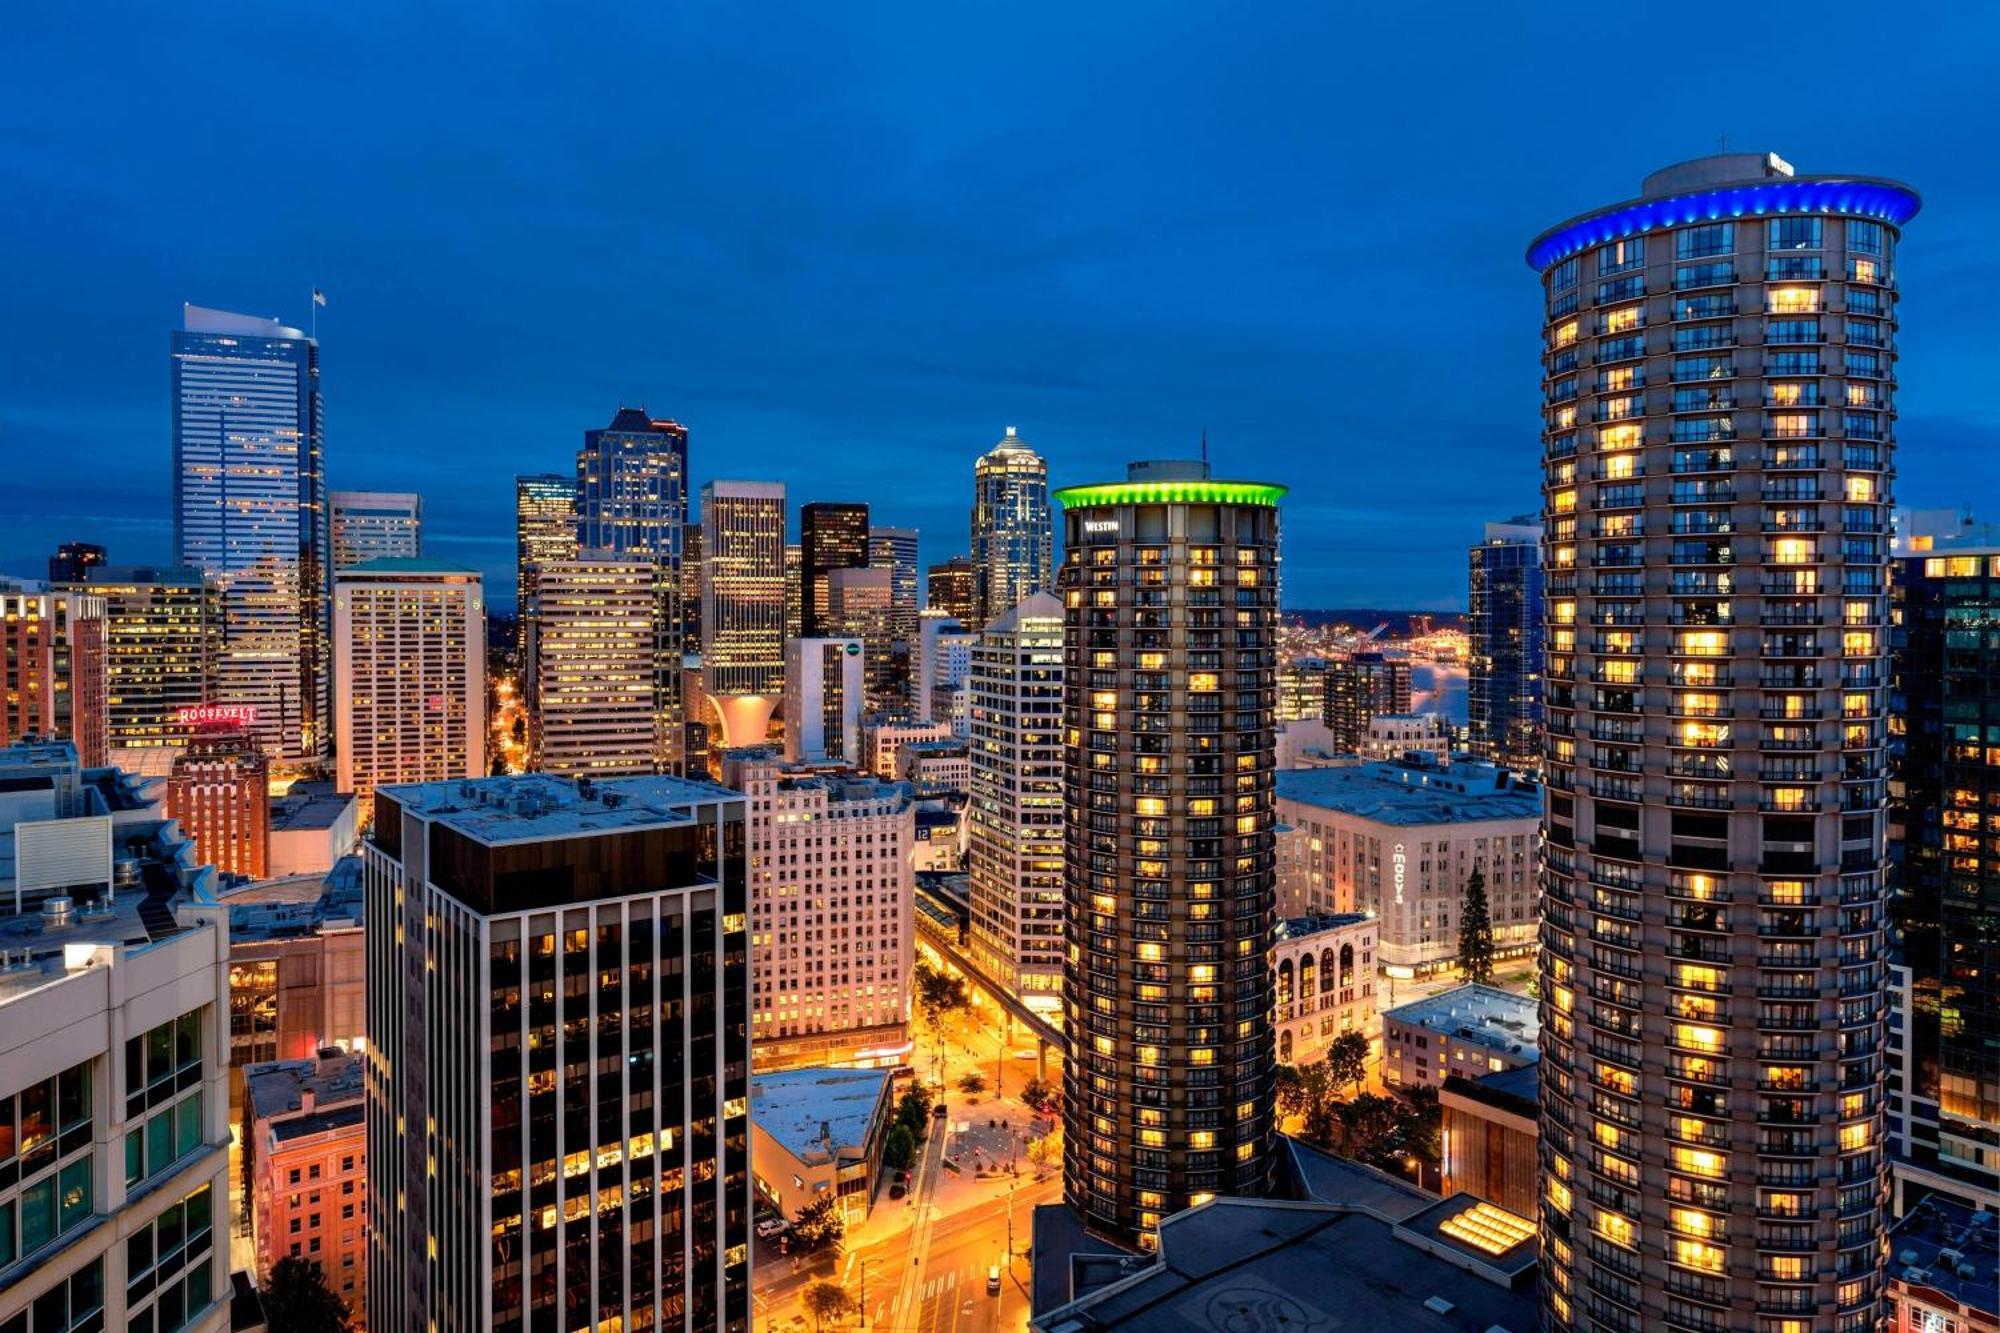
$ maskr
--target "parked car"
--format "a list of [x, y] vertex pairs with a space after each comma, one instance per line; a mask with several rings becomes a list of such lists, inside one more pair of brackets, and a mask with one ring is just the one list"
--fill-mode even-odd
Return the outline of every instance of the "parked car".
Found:
[[986, 1283], [987, 1294], [997, 1297], [1001, 1292], [1001, 1270], [997, 1264], [989, 1266]]
[[772, 1216], [767, 1216], [757, 1222], [754, 1229], [757, 1237], [767, 1239], [781, 1235], [789, 1230], [790, 1224], [780, 1217]]

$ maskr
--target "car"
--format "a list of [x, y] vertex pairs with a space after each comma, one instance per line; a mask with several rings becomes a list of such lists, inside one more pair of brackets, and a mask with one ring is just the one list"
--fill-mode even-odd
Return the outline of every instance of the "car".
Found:
[[945, 1118], [948, 1113], [948, 1107], [941, 1101], [934, 1109], [933, 1114], [935, 1118]]
[[997, 1297], [1001, 1292], [1001, 1270], [997, 1264], [989, 1266], [986, 1282], [986, 1289], [988, 1294]]
[[789, 1223], [778, 1217], [766, 1217], [757, 1222], [754, 1229], [756, 1234], [759, 1238], [769, 1239], [780, 1235], [789, 1230]]

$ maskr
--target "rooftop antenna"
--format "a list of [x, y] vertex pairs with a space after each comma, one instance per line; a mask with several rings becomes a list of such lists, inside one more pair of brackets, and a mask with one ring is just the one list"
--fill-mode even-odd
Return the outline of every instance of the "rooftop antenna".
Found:
[[1201, 434], [1201, 461], [1205, 464], [1209, 462], [1207, 431], [1204, 425]]

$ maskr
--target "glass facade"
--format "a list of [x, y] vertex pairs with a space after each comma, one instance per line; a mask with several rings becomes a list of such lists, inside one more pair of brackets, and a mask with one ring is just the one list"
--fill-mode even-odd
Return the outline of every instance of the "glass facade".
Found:
[[1051, 587], [1053, 532], [1046, 462], [1008, 427], [1004, 438], [977, 461], [971, 527], [972, 561], [975, 581], [973, 617], [961, 621], [976, 630], [1033, 594]]
[[1489, 524], [1486, 540], [1471, 548], [1469, 558], [1468, 669], [1468, 714], [1471, 748], [1479, 757], [1529, 774], [1541, 771], [1543, 608], [1540, 526], [1531, 521]]

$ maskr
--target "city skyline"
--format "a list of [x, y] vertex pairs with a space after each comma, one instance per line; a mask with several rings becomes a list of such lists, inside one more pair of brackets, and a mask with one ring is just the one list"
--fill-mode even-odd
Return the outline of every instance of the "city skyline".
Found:
[[[511, 476], [566, 469], [578, 435], [624, 402], [690, 423], [694, 487], [716, 476], [769, 476], [802, 498], [868, 494], [883, 521], [919, 528], [925, 565], [965, 551], [963, 488], [931, 485], [932, 469], [966, 467], [1010, 423], [1049, 458], [1055, 487], [1117, 472], [1132, 458], [1195, 453], [1205, 425], [1219, 467], [1292, 485], [1286, 604], [1463, 606], [1462, 552], [1485, 522], [1532, 507], [1534, 401], [1518, 372], [1536, 356], [1518, 276], [1519, 238], [1546, 224], [1547, 198], [1622, 198], [1634, 164], [1686, 160], [1729, 142], [1926, 182], [1932, 237], [1907, 274], [1914, 290], [1902, 496], [1919, 507], [2000, 496], [2000, 416], [1977, 395], [1978, 333], [1995, 281], [1974, 234], [2000, 186], [1957, 165], [1964, 144], [1935, 126], [1976, 122], [1994, 19], [1908, 31], [1902, 59], [1927, 73], [1869, 114], [1814, 123], [1737, 98], [1750, 51], [1682, 71], [1681, 96], [1723, 113], [1574, 127], [1561, 109], [1507, 95], [1531, 37], [1505, 14], [1469, 15], [1443, 71], [1415, 17], [1346, 18], [1290, 9], [1220, 21], [1175, 15], [1114, 61], [1132, 26], [1107, 11], [1059, 41], [1033, 12], [993, 24], [881, 14], [813, 22], [775, 41], [692, 15], [607, 20], [606, 47], [689, 71], [686, 98], [716, 118], [681, 122], [645, 88], [571, 111], [576, 34], [518, 31], [519, 18], [483, 16], [452, 35], [465, 65], [427, 75], [436, 103], [377, 102], [331, 72], [444, 39], [422, 15], [354, 17], [316, 35], [319, 58], [297, 62], [280, 24], [138, 18], [110, 44], [71, 45], [48, 14], [24, 18], [14, 85], [25, 108], [108, 72], [107, 94], [56, 126], [6, 117], [0, 159], [37, 207], [0, 218], [0, 236], [24, 264], [0, 341], [0, 446], [26, 463], [0, 507], [0, 571], [33, 575], [61, 540], [98, 540], [120, 564], [171, 564], [162, 344], [183, 300], [309, 323], [321, 287], [329, 487], [406, 489], [426, 495], [426, 553], [479, 568], [505, 610]], [[207, 61], [276, 64], [320, 112], [303, 123], [238, 126], [257, 173], [216, 175], [190, 149], [153, 153], [122, 132], [185, 52]], [[830, 48], [855, 67], [810, 128], [791, 115]], [[1387, 51], [1380, 68], [1317, 90], [1317, 54], [1335, 46]], [[1456, 366], [1449, 398], [1424, 390], [1443, 329], [1491, 349]], [[516, 112], [490, 125], [478, 87], [498, 68], [523, 90]], [[101, 498], [79, 504], [65, 461], [87, 448], [103, 457]], [[937, 39], [952, 56], [936, 65], [903, 59], [906, 24]], [[704, 204], [655, 227], [667, 183]], [[1337, 131], [1381, 110], [1397, 129], [1359, 142]], [[1627, 20], [1595, 14], [1549, 22], [1614, 37]], [[1460, 149], [1472, 109], [1491, 116], [1475, 156]], [[497, 205], [467, 229], [464, 200], [490, 192]], [[663, 182], [599, 197], [583, 181]], [[1411, 281], [1449, 305], [1413, 301], [1402, 299]], [[1367, 367], [1371, 393], [1352, 392], [1351, 366]], [[218, 210], [251, 220], [213, 228]]]

